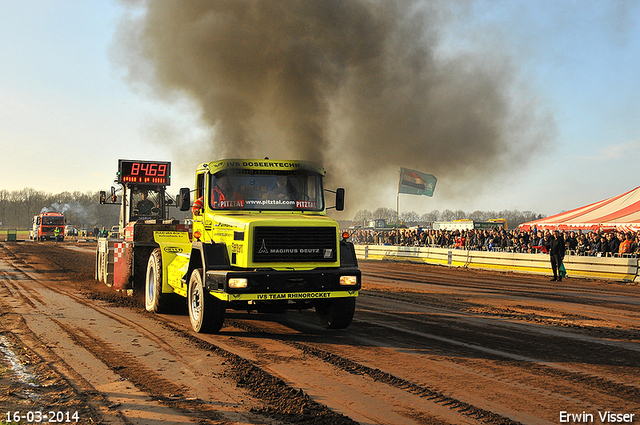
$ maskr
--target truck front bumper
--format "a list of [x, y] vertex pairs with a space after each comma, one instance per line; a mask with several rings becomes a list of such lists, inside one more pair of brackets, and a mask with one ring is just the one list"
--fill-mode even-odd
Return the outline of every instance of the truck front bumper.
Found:
[[[228, 271], [208, 270], [205, 275], [205, 285], [212, 295], [224, 301], [261, 301], [284, 300], [309, 300], [333, 298], [357, 297], [361, 286], [361, 273], [359, 269], [354, 268], [320, 269], [301, 271], [257, 270], [245, 271]], [[237, 287], [237, 282], [246, 282], [246, 287]]]

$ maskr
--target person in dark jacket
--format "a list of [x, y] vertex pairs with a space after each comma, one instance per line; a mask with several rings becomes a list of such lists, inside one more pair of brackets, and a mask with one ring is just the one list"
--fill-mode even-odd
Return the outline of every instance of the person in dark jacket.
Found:
[[606, 239], [607, 238], [603, 235], [599, 236], [599, 240], [596, 244], [596, 252], [598, 256], [604, 257], [608, 256], [609, 252], [609, 244]]
[[559, 273], [560, 268], [565, 255], [565, 242], [562, 236], [558, 230], [555, 230], [552, 236], [549, 240], [548, 253], [549, 251], [551, 265], [554, 277], [550, 281], [562, 281], [562, 277]]
[[609, 245], [609, 250], [608, 250], [611, 254], [611, 256], [619, 251], [620, 240], [618, 238], [616, 233], [615, 232], [611, 232], [607, 234], [607, 238]]

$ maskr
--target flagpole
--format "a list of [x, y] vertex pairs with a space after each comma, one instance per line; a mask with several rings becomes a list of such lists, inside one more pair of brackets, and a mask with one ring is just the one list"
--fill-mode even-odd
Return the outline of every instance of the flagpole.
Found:
[[402, 176], [402, 167], [400, 167], [399, 174], [397, 198], [396, 207], [396, 227], [400, 226], [399, 225], [399, 202], [400, 188]]
[[400, 226], [399, 225], [399, 193], [397, 194], [396, 217], [396, 227]]

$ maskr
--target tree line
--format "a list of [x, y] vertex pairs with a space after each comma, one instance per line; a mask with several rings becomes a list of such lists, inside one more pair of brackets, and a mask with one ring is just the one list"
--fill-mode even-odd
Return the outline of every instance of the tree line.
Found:
[[[95, 226], [108, 228], [119, 223], [119, 208], [115, 205], [99, 205], [99, 192], [63, 192], [56, 194], [47, 193], [30, 188], [12, 191], [0, 190], [0, 229], [8, 229], [12, 228], [25, 229], [31, 227], [31, 221], [34, 216], [42, 212], [59, 212], [65, 214], [67, 224], [75, 225], [80, 229], [89, 229]], [[399, 223], [409, 226], [427, 226], [436, 221], [450, 221], [460, 219], [469, 219], [477, 221], [484, 221], [495, 218], [503, 218], [507, 220], [508, 228], [512, 229], [523, 223], [542, 218], [545, 216], [529, 211], [522, 212], [509, 210], [497, 211], [476, 211], [469, 213], [459, 210], [454, 211], [449, 209], [442, 211], [435, 210], [421, 215], [413, 211], [399, 213]], [[353, 218], [354, 225], [366, 226], [366, 222], [373, 219], [384, 218], [391, 224], [398, 222], [396, 211], [390, 208], [379, 207], [372, 212], [365, 209], [357, 212]]]
[[12, 191], [0, 190], [0, 229], [26, 229], [31, 227], [33, 217], [42, 212], [57, 212], [65, 214], [67, 224], [75, 225], [80, 229], [91, 229], [95, 226], [109, 228], [113, 225], [117, 225], [119, 218], [119, 208], [114, 205], [100, 205], [98, 192], [64, 192], [56, 194], [47, 193], [30, 188]]
[[449, 209], [443, 211], [435, 210], [420, 215], [413, 211], [405, 212], [401, 212], [399, 216], [395, 210], [388, 208], [380, 207], [372, 212], [367, 210], [361, 210], [356, 213], [353, 219], [353, 225], [358, 226], [367, 227], [366, 223], [370, 220], [385, 218], [388, 224], [393, 224], [397, 223], [402, 224], [408, 227], [417, 226], [421, 226], [425, 227], [436, 221], [449, 221], [465, 219], [477, 221], [487, 221], [490, 219], [502, 218], [506, 219], [508, 228], [512, 229], [523, 223], [543, 218], [546, 216], [529, 211], [520, 212], [511, 210], [495, 211], [474, 211], [470, 213], [459, 210], [454, 211]]

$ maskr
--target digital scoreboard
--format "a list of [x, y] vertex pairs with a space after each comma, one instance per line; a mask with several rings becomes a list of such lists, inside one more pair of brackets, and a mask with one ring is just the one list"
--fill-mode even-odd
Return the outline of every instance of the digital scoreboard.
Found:
[[153, 161], [119, 160], [117, 178], [118, 183], [156, 184], [163, 185], [170, 185], [171, 169], [171, 162]]

